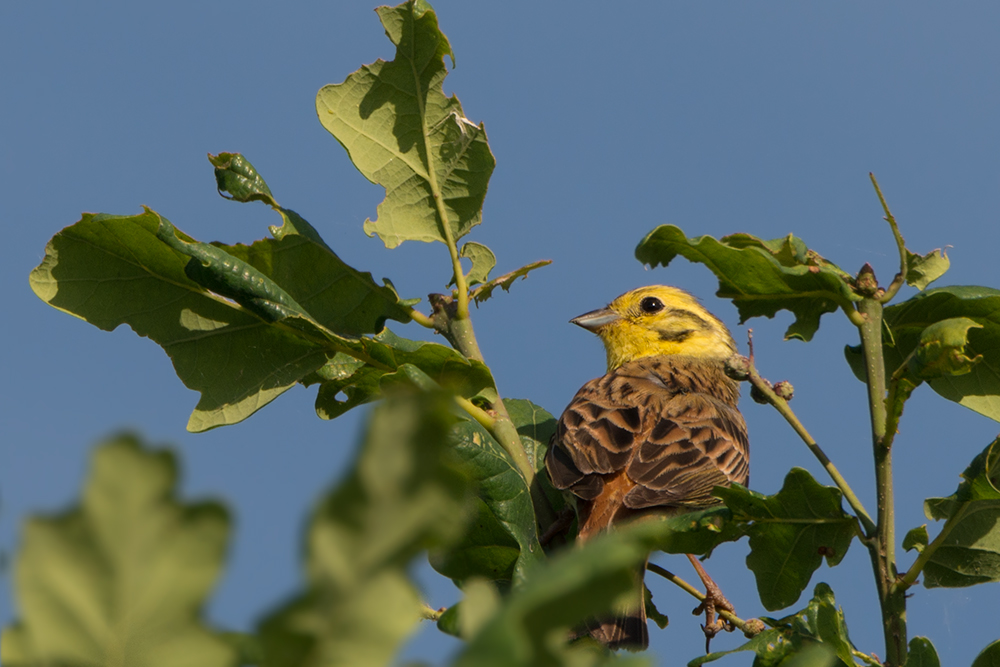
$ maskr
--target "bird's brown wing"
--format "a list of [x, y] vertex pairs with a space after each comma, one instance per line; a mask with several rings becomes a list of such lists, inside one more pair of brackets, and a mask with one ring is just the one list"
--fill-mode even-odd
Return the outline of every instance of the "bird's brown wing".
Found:
[[663, 506], [700, 507], [719, 502], [711, 495], [712, 487], [732, 482], [745, 483], [748, 476], [748, 443], [744, 421], [735, 406], [736, 390], [727, 393], [711, 390], [719, 383], [731, 383], [719, 369], [688, 363], [679, 366], [661, 360], [639, 361], [624, 366], [583, 386], [563, 414], [547, 458], [547, 467], [554, 485], [587, 500], [597, 499], [613, 481], [620, 503], [631, 510]]

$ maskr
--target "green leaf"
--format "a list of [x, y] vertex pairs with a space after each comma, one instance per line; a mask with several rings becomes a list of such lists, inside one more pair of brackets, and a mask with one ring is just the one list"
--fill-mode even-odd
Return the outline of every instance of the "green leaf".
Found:
[[925, 637], [918, 636], [911, 639], [908, 646], [907, 667], [940, 667], [940, 660], [935, 648], [930, 640]]
[[989, 644], [976, 658], [970, 667], [1000, 667], [1000, 639]]
[[653, 621], [661, 630], [669, 626], [669, 620], [668, 616], [660, 612], [654, 604], [652, 594], [648, 587], [644, 587], [644, 604], [648, 619]]
[[471, 640], [455, 662], [456, 667], [484, 667], [516, 665], [558, 665], [597, 664], [602, 655], [588, 641], [566, 646], [570, 629], [589, 617], [610, 610], [617, 599], [635, 584], [635, 570], [645, 559], [656, 531], [641, 523], [593, 539], [581, 548], [565, 550], [542, 566], [532, 570], [526, 584], [516, 589], [504, 600], [504, 604]]
[[[982, 356], [982, 362], [971, 367], [971, 373], [941, 377], [929, 381], [930, 387], [940, 395], [995, 420], [1000, 422], [1000, 290], [974, 286], [954, 286], [926, 290], [906, 301], [886, 308], [884, 312], [883, 346], [887, 374], [891, 375], [917, 347], [925, 329], [936, 323], [954, 318], [968, 318], [981, 327], [968, 330], [968, 341], [964, 353], [967, 358], [972, 359]], [[860, 359], [860, 348], [848, 348], [846, 352], [849, 363], [857, 376], [863, 381], [863, 363]]]
[[180, 504], [176, 498], [177, 466], [172, 453], [147, 451], [134, 436], [122, 436], [99, 447], [94, 454], [91, 471], [79, 505], [58, 517], [29, 519], [15, 567], [14, 582], [23, 616], [16, 626], [5, 628], [0, 646], [0, 660], [6, 666], [62, 664], [103, 666], [109, 664], [149, 667], [189, 664], [226, 666], [234, 663], [237, 654], [223, 638], [209, 629], [201, 620], [201, 610], [221, 571], [228, 542], [229, 520], [226, 509], [217, 503]]
[[493, 401], [497, 397], [493, 379], [488, 367], [481, 362], [468, 359], [452, 348], [434, 343], [413, 341], [396, 336], [387, 328], [371, 339], [364, 339], [366, 351], [376, 363], [364, 364], [348, 354], [333, 355], [327, 364], [302, 380], [304, 385], [321, 384], [316, 401], [317, 414], [323, 419], [332, 419], [357, 406], [381, 397], [384, 385], [393, 383], [400, 379], [397, 373], [407, 374], [406, 365], [414, 366], [443, 387], [465, 397]]
[[[404, 317], [395, 292], [344, 266], [338, 259], [304, 237], [293, 234], [228, 253], [225, 248], [195, 242], [148, 208], [143, 214], [125, 217], [85, 214], [80, 221], [56, 234], [47, 246], [45, 259], [30, 275], [31, 287], [43, 301], [109, 332], [123, 323], [164, 347], [184, 385], [202, 394], [188, 424], [189, 431], [201, 431], [243, 420], [320, 367], [340, 350], [367, 360], [369, 347], [377, 355], [383, 347], [373, 341], [337, 334], [305, 312], [299, 297], [332, 326], [350, 332], [375, 329], [387, 317]], [[289, 282], [282, 287], [268, 274], [276, 271]], [[302, 271], [298, 262], [313, 262], [314, 271]]]
[[971, 358], [963, 353], [968, 343], [967, 336], [969, 329], [984, 327], [969, 318], [959, 317], [939, 321], [925, 328], [921, 333], [918, 345], [913, 356], [909, 357], [908, 370], [918, 377], [924, 379], [930, 379], [948, 376], [962, 375], [971, 372], [974, 366], [982, 360], [982, 355]]
[[636, 248], [635, 255], [638, 260], [655, 268], [658, 264], [666, 266], [678, 255], [707, 266], [719, 280], [718, 297], [731, 299], [738, 308], [742, 322], [757, 316], [773, 317], [781, 309], [792, 312], [796, 319], [786, 332], [785, 337], [810, 340], [818, 328], [821, 315], [846, 307], [860, 299], [852, 290], [849, 275], [805, 246], [804, 242], [792, 236], [767, 241], [745, 234], [735, 234], [717, 240], [709, 236], [688, 238], [679, 227], [662, 224], [645, 237]]
[[321, 124], [344, 146], [356, 167], [367, 179], [386, 188], [386, 198], [378, 207], [377, 221], [367, 220], [363, 228], [368, 235], [377, 234], [390, 249], [407, 240], [446, 242], [437, 204], [442, 206], [451, 238], [456, 241], [481, 222], [481, 209], [495, 161], [488, 144], [484, 127], [468, 121], [457, 98], [445, 96], [441, 87], [447, 73], [444, 56], [454, 57], [449, 43], [439, 29], [432, 7], [422, 0], [412, 0], [394, 8], [381, 7], [376, 10], [388, 36], [397, 49], [393, 62], [379, 60], [351, 74], [342, 84], [324, 86], [317, 95], [316, 106]]
[[528, 273], [533, 270], [551, 264], [551, 260], [541, 260], [532, 263], [478, 286], [470, 291], [470, 296], [474, 299], [477, 304], [484, 302], [491, 297], [494, 291], [497, 287], [501, 287], [504, 291], [508, 291], [513, 283], [520, 277], [526, 279]]
[[726, 488], [718, 487], [714, 493], [722, 498], [731, 511], [735, 520], [753, 522], [748, 530], [751, 551], [747, 558], [747, 565], [754, 572], [762, 605], [769, 610], [783, 609], [796, 601], [825, 556], [828, 564], [833, 567], [842, 560], [855, 534], [855, 519], [842, 510], [840, 489], [819, 485], [805, 469], [793, 468], [788, 474], [778, 495], [766, 496], [736, 485]]
[[[460, 257], [471, 259], [472, 266], [467, 276], [469, 286], [487, 282], [490, 271], [496, 266], [496, 258], [494, 254], [487, 246], [474, 242], [468, 242], [461, 247]], [[453, 280], [448, 284], [454, 284]]]
[[963, 480], [956, 492], [948, 498], [930, 498], [925, 501], [925, 512], [930, 519], [945, 520], [946, 535], [924, 567], [923, 583], [927, 587], [963, 587], [991, 581], [1000, 581], [1000, 437], [979, 454], [962, 474]]
[[919, 554], [928, 545], [929, 539], [926, 524], [919, 527], [914, 528], [908, 531], [902, 542], [902, 546], [906, 551], [916, 550]]
[[240, 202], [262, 201], [273, 207], [278, 206], [269, 188], [264, 180], [249, 161], [239, 153], [232, 153], [222, 152], [217, 155], [208, 154], [208, 159], [215, 168], [214, 172], [219, 194], [225, 197], [228, 192], [230, 198]]
[[790, 665], [824, 665], [856, 665], [853, 655], [854, 647], [848, 636], [846, 624], [842, 610], [838, 608], [832, 591], [826, 583], [818, 583], [814, 590], [814, 595], [805, 609], [778, 620], [764, 619], [773, 627], [757, 635], [745, 644], [731, 651], [713, 653], [691, 661], [688, 667], [695, 667], [737, 652], [753, 651], [756, 657], [753, 663], [755, 667], [772, 667]]
[[431, 563], [436, 570], [460, 583], [471, 578], [480, 577], [496, 582], [506, 589], [511, 583], [522, 584], [529, 569], [544, 560], [544, 553], [538, 541], [535, 516], [529, 490], [517, 467], [503, 449], [481, 425], [471, 420], [458, 424], [453, 433], [454, 448], [466, 463], [471, 476], [478, 484], [476, 510], [477, 514], [466, 535], [449, 549], [432, 554]]
[[921, 256], [906, 249], [907, 263], [907, 270], [906, 283], [922, 291], [932, 282], [941, 277], [950, 268], [950, 261], [945, 253], [940, 248]]
[[550, 441], [556, 431], [557, 421], [555, 417], [544, 409], [525, 399], [508, 399], [503, 400], [510, 418], [520, 437], [522, 445], [536, 473], [535, 483], [541, 485], [554, 512], [560, 512], [567, 506], [566, 497], [561, 491], [554, 488], [545, 468], [545, 459]]
[[266, 619], [260, 627], [261, 643], [269, 666], [385, 665], [390, 663], [394, 654], [420, 618], [420, 596], [407, 575], [408, 564], [421, 550], [442, 547], [461, 536], [468, 516], [470, 482], [446, 441], [454, 422], [448, 397], [440, 393], [390, 397], [374, 409], [359, 457], [347, 478], [322, 501], [309, 528], [307, 558], [308, 584], [306, 590]]

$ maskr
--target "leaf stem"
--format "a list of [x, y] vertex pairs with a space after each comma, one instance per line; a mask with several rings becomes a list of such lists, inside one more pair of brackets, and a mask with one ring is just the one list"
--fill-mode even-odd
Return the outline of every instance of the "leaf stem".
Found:
[[[479, 424], [492, 433], [494, 429], [497, 420], [484, 410], [477, 406], [468, 399], [456, 394], [454, 398], [460, 407], [472, 416]], [[515, 456], [512, 453], [512, 458]]]
[[965, 502], [960, 506], [959, 510], [947, 519], [940, 532], [920, 553], [914, 562], [904, 575], [895, 582], [892, 587], [893, 591], [904, 591], [916, 583], [917, 578], [927, 563], [942, 544], [953, 529], [964, 516], [971, 503]]
[[432, 318], [413, 308], [410, 308], [408, 313], [413, 321], [426, 328], [433, 329], [434, 325]]
[[749, 369], [749, 381], [785, 419], [823, 466], [855, 512], [863, 525], [866, 536], [870, 538], [876, 531], [876, 525], [851, 487], [835, 466], [798, 418], [786, 400], [777, 395], [769, 382], [760, 375], [752, 360]]
[[[666, 579], [702, 602], [704, 601], [706, 596], [694, 586], [666, 569], [649, 561], [646, 566], [648, 570]], [[716, 609], [717, 614], [726, 621], [740, 629], [748, 637], [754, 636], [764, 629], [764, 625], [757, 619], [750, 619], [744, 620], [732, 613], [722, 609]]]
[[[454, 276], [458, 301], [456, 318], [460, 320], [469, 319], [469, 299], [467, 281], [461, 266], [457, 245], [448, 217], [444, 202], [444, 198], [439, 185], [433, 158], [434, 152], [430, 137], [430, 129], [427, 124], [425, 101], [423, 95], [416, 95], [421, 123], [421, 130], [423, 138], [427, 170], [427, 178], [443, 235], [450, 255]], [[415, 58], [408, 58], [417, 90], [420, 90], [420, 76], [416, 68]]]
[[885, 214], [884, 218], [890, 225], [900, 256], [900, 270], [878, 301], [883, 304], [888, 303], [895, 296], [906, 280], [908, 268], [907, 256], [904, 239], [881, 191], [874, 174], [870, 172], [869, 177], [875, 189]]

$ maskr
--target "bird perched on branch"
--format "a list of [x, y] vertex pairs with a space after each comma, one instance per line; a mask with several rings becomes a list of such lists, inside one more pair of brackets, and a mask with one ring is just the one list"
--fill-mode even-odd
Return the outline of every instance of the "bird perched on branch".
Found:
[[[583, 385], [564, 411], [546, 458], [546, 468], [555, 487], [575, 494], [578, 514], [578, 541], [583, 542], [621, 522], [647, 515], [670, 516], [715, 505], [721, 501], [711, 495], [713, 487], [733, 483], [747, 484], [749, 447], [745, 423], [737, 407], [739, 385], [724, 374], [724, 362], [737, 351], [728, 328], [687, 292], [668, 286], [648, 286], [623, 294], [604, 308], [574, 318], [571, 322], [599, 335], [607, 351], [607, 374]], [[594, 638], [612, 648], [645, 649], [648, 645], [643, 583], [644, 568], [636, 574], [636, 589], [612, 617], [596, 619], [586, 629]], [[693, 557], [689, 556], [709, 590], [710, 604], [729, 605]]]

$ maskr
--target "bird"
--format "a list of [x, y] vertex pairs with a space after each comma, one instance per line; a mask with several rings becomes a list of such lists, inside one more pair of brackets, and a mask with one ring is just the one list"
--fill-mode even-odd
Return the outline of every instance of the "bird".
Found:
[[[745, 422], [738, 409], [739, 383], [725, 375], [725, 361], [738, 352], [729, 329], [692, 295], [676, 287], [653, 285], [632, 290], [614, 299], [608, 306], [579, 316], [569, 321], [598, 335], [607, 352], [607, 374], [584, 384], [561, 415], [544, 462], [553, 486], [575, 496], [578, 526], [577, 543], [585, 542], [623, 522], [649, 516], [674, 516], [720, 504], [712, 488], [737, 483], [746, 485], [749, 478], [749, 441]], [[590, 620], [584, 632], [612, 649], [644, 650], [649, 644], [644, 598], [644, 562], [627, 602], [618, 606], [611, 617]], [[722, 609], [729, 605], [693, 556], [688, 556], [708, 588], [713, 588]]]

